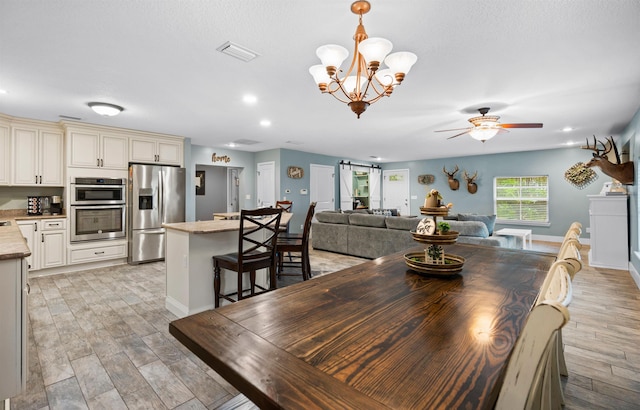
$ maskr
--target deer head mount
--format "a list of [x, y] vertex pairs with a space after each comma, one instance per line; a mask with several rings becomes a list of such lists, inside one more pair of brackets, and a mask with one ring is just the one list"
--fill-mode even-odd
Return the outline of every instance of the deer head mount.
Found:
[[[594, 143], [591, 147], [587, 138], [587, 145], [580, 148], [594, 151], [592, 159], [584, 165], [587, 167], [599, 166], [602, 172], [623, 184], [634, 184], [634, 163], [630, 161], [629, 162], [621, 163], [619, 152], [612, 137], [607, 138], [605, 144], [601, 141], [597, 141], [594, 135]], [[609, 160], [608, 155], [613, 150], [615, 157], [616, 163]], [[602, 148], [597, 147], [599, 143]]]
[[455, 178], [455, 174], [460, 170], [456, 164], [455, 168], [456, 169], [449, 173], [443, 165], [443, 171], [448, 177], [448, 183], [451, 190], [458, 190], [460, 185], [459, 181]]
[[474, 195], [477, 191], [478, 187], [476, 183], [474, 182], [477, 176], [477, 171], [471, 176], [468, 175], [466, 171], [464, 171], [464, 178], [467, 182], [467, 188], [469, 193]]

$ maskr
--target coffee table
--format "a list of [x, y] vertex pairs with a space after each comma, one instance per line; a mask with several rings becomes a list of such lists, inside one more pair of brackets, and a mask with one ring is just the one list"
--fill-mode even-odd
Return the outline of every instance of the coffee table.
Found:
[[[532, 249], [532, 230], [524, 229], [518, 229], [505, 228], [493, 232], [495, 235], [506, 236], [519, 236], [522, 240], [522, 249]], [[527, 237], [528, 239], [528, 246], [527, 243]]]

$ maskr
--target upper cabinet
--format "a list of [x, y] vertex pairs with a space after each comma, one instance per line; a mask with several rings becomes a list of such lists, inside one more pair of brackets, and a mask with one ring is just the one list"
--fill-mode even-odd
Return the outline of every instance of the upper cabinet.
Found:
[[68, 165], [72, 167], [98, 168], [126, 170], [128, 166], [128, 137], [85, 130], [78, 130], [68, 129]]
[[180, 139], [175, 139], [136, 137], [130, 138], [130, 159], [132, 162], [153, 163], [172, 165], [182, 165], [183, 153], [183, 141]]
[[63, 186], [64, 165], [63, 158], [63, 133], [56, 128], [51, 129], [19, 124], [13, 124], [12, 129], [12, 153], [13, 166], [12, 185], [21, 185]]
[[10, 128], [8, 124], [1, 121], [0, 118], [0, 185], [10, 185], [11, 156], [10, 133]]

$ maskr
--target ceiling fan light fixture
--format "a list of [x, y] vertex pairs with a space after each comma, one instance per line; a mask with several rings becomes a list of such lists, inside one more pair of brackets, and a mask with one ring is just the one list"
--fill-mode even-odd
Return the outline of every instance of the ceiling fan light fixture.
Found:
[[491, 127], [482, 126], [472, 129], [469, 133], [472, 138], [484, 142], [494, 137], [499, 132], [499, 128]]
[[125, 109], [120, 106], [114, 104], [98, 102], [91, 102], [87, 104], [93, 111], [101, 115], [106, 116], [113, 116], [117, 115]]

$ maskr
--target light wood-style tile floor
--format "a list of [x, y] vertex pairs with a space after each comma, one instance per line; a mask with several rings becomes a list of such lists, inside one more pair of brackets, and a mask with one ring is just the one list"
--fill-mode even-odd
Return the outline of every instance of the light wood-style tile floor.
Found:
[[[27, 391], [11, 400], [11, 409], [251, 409], [256, 408], [224, 380], [168, 334], [168, 323], [176, 318], [164, 308], [164, 264], [160, 262], [135, 266], [129, 265], [30, 279], [29, 376]], [[584, 269], [574, 278], [574, 298], [570, 307], [571, 321], [563, 330], [569, 376], [564, 382], [566, 409], [640, 409], [640, 292], [626, 271], [597, 269], [587, 266], [587, 246], [582, 249]], [[328, 273], [360, 263], [362, 259], [320, 251], [311, 251], [312, 269], [316, 275]], [[534, 250], [556, 252], [559, 244], [534, 242]], [[297, 278], [285, 277], [281, 286], [296, 282]]]

